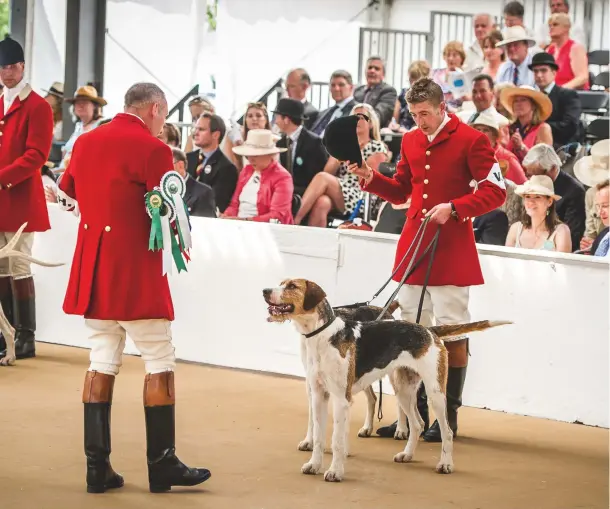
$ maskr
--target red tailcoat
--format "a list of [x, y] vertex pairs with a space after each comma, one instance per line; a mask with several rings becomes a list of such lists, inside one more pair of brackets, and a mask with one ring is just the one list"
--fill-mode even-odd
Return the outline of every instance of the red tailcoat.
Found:
[[27, 221], [25, 232], [45, 231], [51, 228], [41, 175], [41, 169], [49, 156], [53, 135], [53, 115], [50, 105], [39, 95], [32, 91], [31, 86], [27, 85], [15, 99], [8, 112], [4, 113], [4, 97], [0, 94], [0, 232], [15, 232]]
[[173, 169], [173, 160], [170, 148], [151, 134], [141, 119], [130, 114], [118, 114], [112, 121], [80, 136], [75, 143], [70, 163], [59, 184], [60, 190], [78, 202], [81, 217], [68, 286], [63, 307], [65, 313], [81, 315], [86, 318], [111, 320], [174, 319], [174, 311], [167, 276], [162, 275], [162, 252], [148, 250], [151, 221], [145, 209], [145, 193], [160, 185], [161, 176]]
[[[499, 207], [505, 202], [506, 194], [503, 179], [492, 148], [487, 137], [450, 114], [450, 120], [431, 142], [421, 130], [417, 129], [404, 135], [401, 146], [401, 159], [392, 179], [375, 172], [371, 182], [363, 188], [393, 203], [402, 205], [411, 195], [411, 204], [407, 211], [407, 220], [398, 242], [394, 269], [402, 259], [414, 238], [426, 213], [436, 205], [453, 201], [459, 220], [451, 218], [442, 226], [429, 281], [429, 286], [442, 286], [446, 285], [465, 286], [477, 285], [484, 283], [477, 252], [471, 219]], [[414, 273], [405, 281], [409, 284], [423, 285], [429, 259], [428, 255]], [[434, 236], [439, 224], [429, 222], [427, 226], [418, 257]], [[416, 246], [394, 277], [395, 281], [400, 281]], [[474, 191], [470, 184], [473, 179], [478, 182], [478, 190]]]

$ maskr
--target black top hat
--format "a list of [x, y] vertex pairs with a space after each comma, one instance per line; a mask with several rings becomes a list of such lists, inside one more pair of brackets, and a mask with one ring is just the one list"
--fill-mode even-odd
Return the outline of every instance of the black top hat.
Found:
[[333, 157], [340, 161], [350, 161], [350, 163], [358, 163], [358, 166], [362, 166], [363, 161], [357, 134], [356, 129], [359, 119], [358, 115], [351, 115], [338, 118], [329, 123], [326, 128], [324, 134], [323, 142], [329, 154]]
[[554, 56], [546, 52], [541, 52], [536, 54], [532, 58], [532, 62], [528, 67], [531, 71], [535, 66], [546, 65], [552, 68], [557, 71], [559, 67], [556, 62]]
[[293, 99], [287, 98], [283, 98], [278, 101], [276, 108], [273, 112], [281, 115], [293, 118], [302, 120], [306, 120], [308, 117], [304, 115], [304, 104], [300, 101]]
[[20, 62], [24, 62], [24, 52], [22, 46], [18, 42], [13, 39], [7, 34], [4, 40], [0, 41], [0, 64], [1, 66], [14, 64]]

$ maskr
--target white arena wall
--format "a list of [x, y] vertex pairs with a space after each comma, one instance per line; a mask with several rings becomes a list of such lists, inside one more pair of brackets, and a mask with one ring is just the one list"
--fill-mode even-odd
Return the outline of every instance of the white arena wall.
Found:
[[[608, 428], [609, 292], [609, 266], [606, 260], [480, 245], [479, 249], [486, 285], [471, 288], [471, 312], [473, 320], [494, 319], [512, 320], [514, 324], [471, 335], [468, 377], [464, 393], [464, 405]], [[285, 277], [311, 278], [324, 288], [333, 306], [369, 299], [391, 273], [397, 236], [383, 234], [197, 218], [192, 218], [194, 245], [188, 272], [169, 276], [177, 316], [173, 328], [177, 358], [182, 360], [296, 376], [304, 375], [299, 356], [299, 338], [291, 323], [268, 324], [262, 288], [276, 285]], [[40, 341], [82, 347], [88, 347], [87, 330], [81, 317], [64, 315], [62, 308], [76, 237], [78, 218], [49, 204], [52, 229], [36, 236], [33, 256], [46, 261], [66, 262], [61, 268], [35, 267], [37, 292], [38, 336]], [[394, 282], [377, 301], [381, 306], [396, 286]], [[126, 353], [137, 353], [129, 340]]]

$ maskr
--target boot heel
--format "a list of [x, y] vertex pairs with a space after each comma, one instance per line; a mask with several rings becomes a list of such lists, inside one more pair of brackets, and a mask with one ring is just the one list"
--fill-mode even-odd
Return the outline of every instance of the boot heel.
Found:
[[160, 493], [167, 492], [171, 491], [171, 485], [152, 485], [152, 483], [149, 487], [151, 493]]
[[106, 489], [107, 488], [103, 485], [99, 486], [87, 485], [87, 492], [90, 493], [105, 493]]

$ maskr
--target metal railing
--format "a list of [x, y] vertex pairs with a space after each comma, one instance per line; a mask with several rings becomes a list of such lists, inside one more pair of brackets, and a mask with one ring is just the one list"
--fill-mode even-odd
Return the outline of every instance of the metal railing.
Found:
[[185, 110], [189, 100], [193, 97], [199, 95], [199, 85], [196, 85], [186, 94], [170, 109], [166, 118], [168, 121], [174, 114], [178, 113], [178, 122], [171, 122], [180, 130], [181, 136], [181, 140], [185, 140], [187, 138], [191, 124], [190, 118], [188, 122], [184, 122]]

